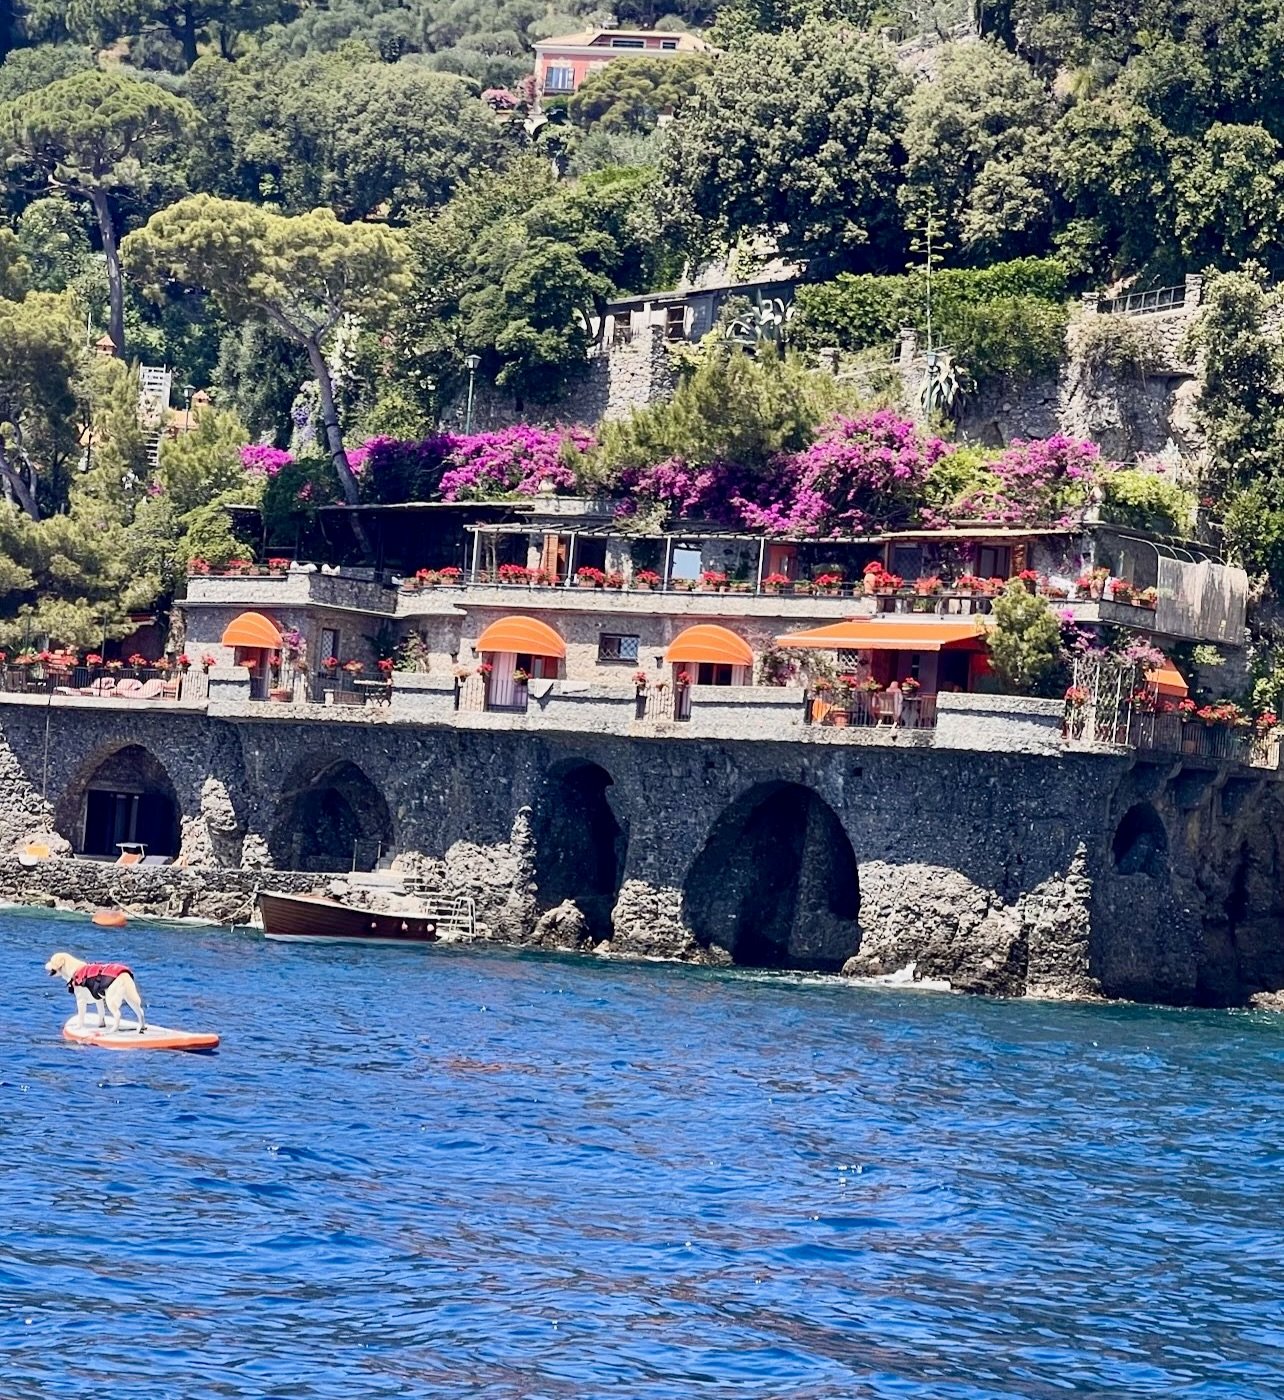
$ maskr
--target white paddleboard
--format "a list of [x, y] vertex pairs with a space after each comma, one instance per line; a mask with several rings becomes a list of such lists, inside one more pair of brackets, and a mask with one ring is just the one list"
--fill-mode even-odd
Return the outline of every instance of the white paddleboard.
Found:
[[122, 1020], [120, 1029], [115, 1032], [99, 1029], [96, 1017], [90, 1015], [82, 1028], [78, 1016], [71, 1017], [63, 1026], [63, 1034], [66, 1039], [79, 1043], [115, 1050], [174, 1050], [206, 1052], [216, 1049], [220, 1042], [219, 1035], [212, 1033], [192, 1032], [150, 1024], [140, 1035], [136, 1022]]

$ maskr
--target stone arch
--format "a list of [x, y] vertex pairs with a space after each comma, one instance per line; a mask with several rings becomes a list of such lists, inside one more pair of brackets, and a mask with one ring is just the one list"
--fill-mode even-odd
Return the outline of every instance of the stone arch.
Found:
[[572, 899], [584, 914], [595, 942], [611, 937], [611, 913], [621, 886], [628, 844], [627, 828], [609, 798], [615, 781], [604, 767], [589, 760], [571, 759], [554, 764], [545, 775], [537, 807], [534, 831], [537, 907], [544, 911]]
[[171, 858], [179, 854], [181, 838], [181, 808], [175, 786], [164, 764], [146, 747], [137, 743], [124, 743], [87, 761], [66, 791], [55, 812], [55, 826], [69, 840], [76, 855], [116, 859], [122, 842], [139, 842], [147, 846], [147, 855]]
[[1138, 802], [1127, 810], [1117, 826], [1112, 841], [1111, 852], [1115, 869], [1122, 875], [1142, 874], [1158, 879], [1164, 876], [1168, 862], [1169, 844], [1167, 830], [1158, 812], [1150, 802]]
[[272, 860], [277, 868], [319, 872], [371, 871], [394, 853], [394, 826], [387, 800], [361, 767], [347, 759], [337, 759], [314, 771], [311, 777], [289, 785], [278, 799], [277, 813], [268, 842]]
[[688, 874], [683, 891], [684, 918], [700, 944], [722, 948], [740, 965], [837, 970], [856, 952], [859, 941], [859, 879], [855, 853], [836, 813], [813, 789], [788, 781], [757, 785], [726, 809], [716, 822]]

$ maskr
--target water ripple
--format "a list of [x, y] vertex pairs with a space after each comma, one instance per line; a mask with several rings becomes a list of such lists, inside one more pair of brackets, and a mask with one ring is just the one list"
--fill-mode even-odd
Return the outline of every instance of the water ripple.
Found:
[[[979, 1001], [842, 985], [826, 979], [613, 964], [487, 951], [282, 948], [245, 935], [157, 928], [114, 933], [109, 949], [83, 920], [4, 911], [0, 979], [14, 992], [0, 1010], [0, 1385], [6, 1400], [83, 1395], [100, 1376], [135, 1377], [155, 1396], [657, 1400], [873, 1397], [960, 1400], [1112, 1395], [1252, 1399], [1284, 1393], [1284, 1273], [1278, 1224], [1284, 1132], [1277, 1106], [1284, 1067], [1284, 1031], [1274, 1017]], [[159, 1021], [219, 1029], [225, 1044], [218, 1057], [109, 1056], [59, 1040], [70, 999], [40, 969], [55, 945], [129, 959]]]

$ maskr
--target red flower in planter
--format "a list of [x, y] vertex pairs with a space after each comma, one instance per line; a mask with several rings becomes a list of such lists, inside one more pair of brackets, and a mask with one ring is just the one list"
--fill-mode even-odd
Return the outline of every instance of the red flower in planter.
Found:
[[181, 653], [177, 656], [175, 664], [184, 669], [190, 667], [191, 663], [190, 659], [186, 653]]
[[97, 653], [88, 653], [85, 658], [85, 665], [92, 667], [101, 665], [103, 659], [101, 655]]
[[129, 656], [128, 661], [129, 666], [133, 668], [144, 668], [149, 667], [152, 663], [144, 656], [140, 653], [134, 653]]
[[392, 660], [388, 658], [381, 658], [377, 664], [378, 668], [383, 675], [390, 676], [394, 668], [394, 664]]

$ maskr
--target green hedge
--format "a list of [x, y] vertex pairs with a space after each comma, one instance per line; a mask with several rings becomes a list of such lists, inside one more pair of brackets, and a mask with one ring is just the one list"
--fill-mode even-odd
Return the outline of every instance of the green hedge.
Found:
[[[958, 364], [966, 366], [977, 380], [999, 376], [1032, 377], [1052, 371], [1063, 354], [1066, 319], [1067, 276], [1064, 267], [1054, 259], [1025, 258], [976, 270], [954, 269], [937, 272], [933, 279], [934, 342], [950, 347]], [[916, 271], [902, 276], [843, 274], [830, 282], [799, 287], [791, 338], [802, 350], [831, 346], [854, 352], [884, 346], [890, 351], [902, 326], [924, 327], [926, 318], [925, 274]]]

